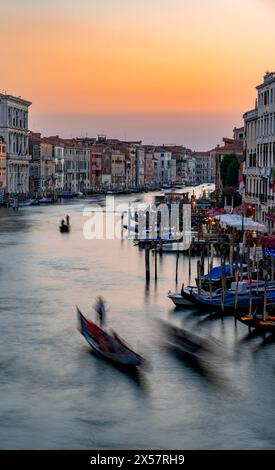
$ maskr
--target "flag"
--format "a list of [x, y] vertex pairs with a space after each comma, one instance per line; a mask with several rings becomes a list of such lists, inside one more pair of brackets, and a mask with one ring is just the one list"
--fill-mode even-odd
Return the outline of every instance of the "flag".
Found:
[[245, 186], [243, 176], [241, 176], [239, 183], [239, 193], [242, 194], [245, 188]]

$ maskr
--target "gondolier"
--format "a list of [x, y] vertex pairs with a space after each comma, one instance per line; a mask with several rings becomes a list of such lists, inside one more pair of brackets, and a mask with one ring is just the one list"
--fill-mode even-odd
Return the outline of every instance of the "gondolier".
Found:
[[95, 309], [98, 315], [99, 321], [100, 326], [102, 327], [105, 325], [106, 317], [106, 313], [105, 302], [102, 296], [98, 296], [97, 301], [96, 299]]

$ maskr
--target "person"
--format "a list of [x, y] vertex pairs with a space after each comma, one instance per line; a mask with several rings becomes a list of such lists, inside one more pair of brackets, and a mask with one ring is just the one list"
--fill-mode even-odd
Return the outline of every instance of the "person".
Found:
[[70, 218], [68, 214], [66, 216], [66, 222], [69, 227], [70, 222]]
[[65, 224], [65, 220], [63, 218], [61, 221], [61, 226], [63, 227]]
[[98, 296], [95, 307], [96, 312], [97, 312], [100, 325], [102, 328], [105, 324], [106, 316], [106, 311], [105, 304], [104, 300], [102, 296]]

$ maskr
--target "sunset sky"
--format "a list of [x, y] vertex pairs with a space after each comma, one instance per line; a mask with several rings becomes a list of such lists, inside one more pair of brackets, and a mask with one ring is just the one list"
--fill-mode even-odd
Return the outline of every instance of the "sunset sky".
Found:
[[34, 102], [29, 112], [31, 128], [44, 134], [77, 135], [94, 135], [103, 131], [114, 137], [134, 139], [139, 137], [149, 143], [180, 143], [199, 149], [206, 149], [220, 142], [223, 136], [231, 136], [233, 125], [242, 125], [242, 113], [253, 107], [256, 95], [255, 86], [261, 82], [265, 70], [275, 70], [275, 0], [175, 0], [21, 0], [1, 1], [0, 15], [1, 21], [0, 34], [1, 54], [0, 91], [21, 96]]

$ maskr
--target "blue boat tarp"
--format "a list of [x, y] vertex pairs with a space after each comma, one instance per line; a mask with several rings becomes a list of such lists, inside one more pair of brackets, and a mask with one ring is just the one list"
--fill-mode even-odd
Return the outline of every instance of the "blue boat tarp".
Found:
[[[210, 280], [210, 277], [214, 282], [214, 280], [218, 280], [221, 279], [222, 275], [222, 266], [217, 266], [212, 269], [211, 274], [209, 273], [201, 277], [202, 280]], [[225, 275], [228, 276], [230, 275], [230, 264], [226, 264], [225, 267]], [[233, 263], [233, 273], [235, 273], [235, 266]]]

